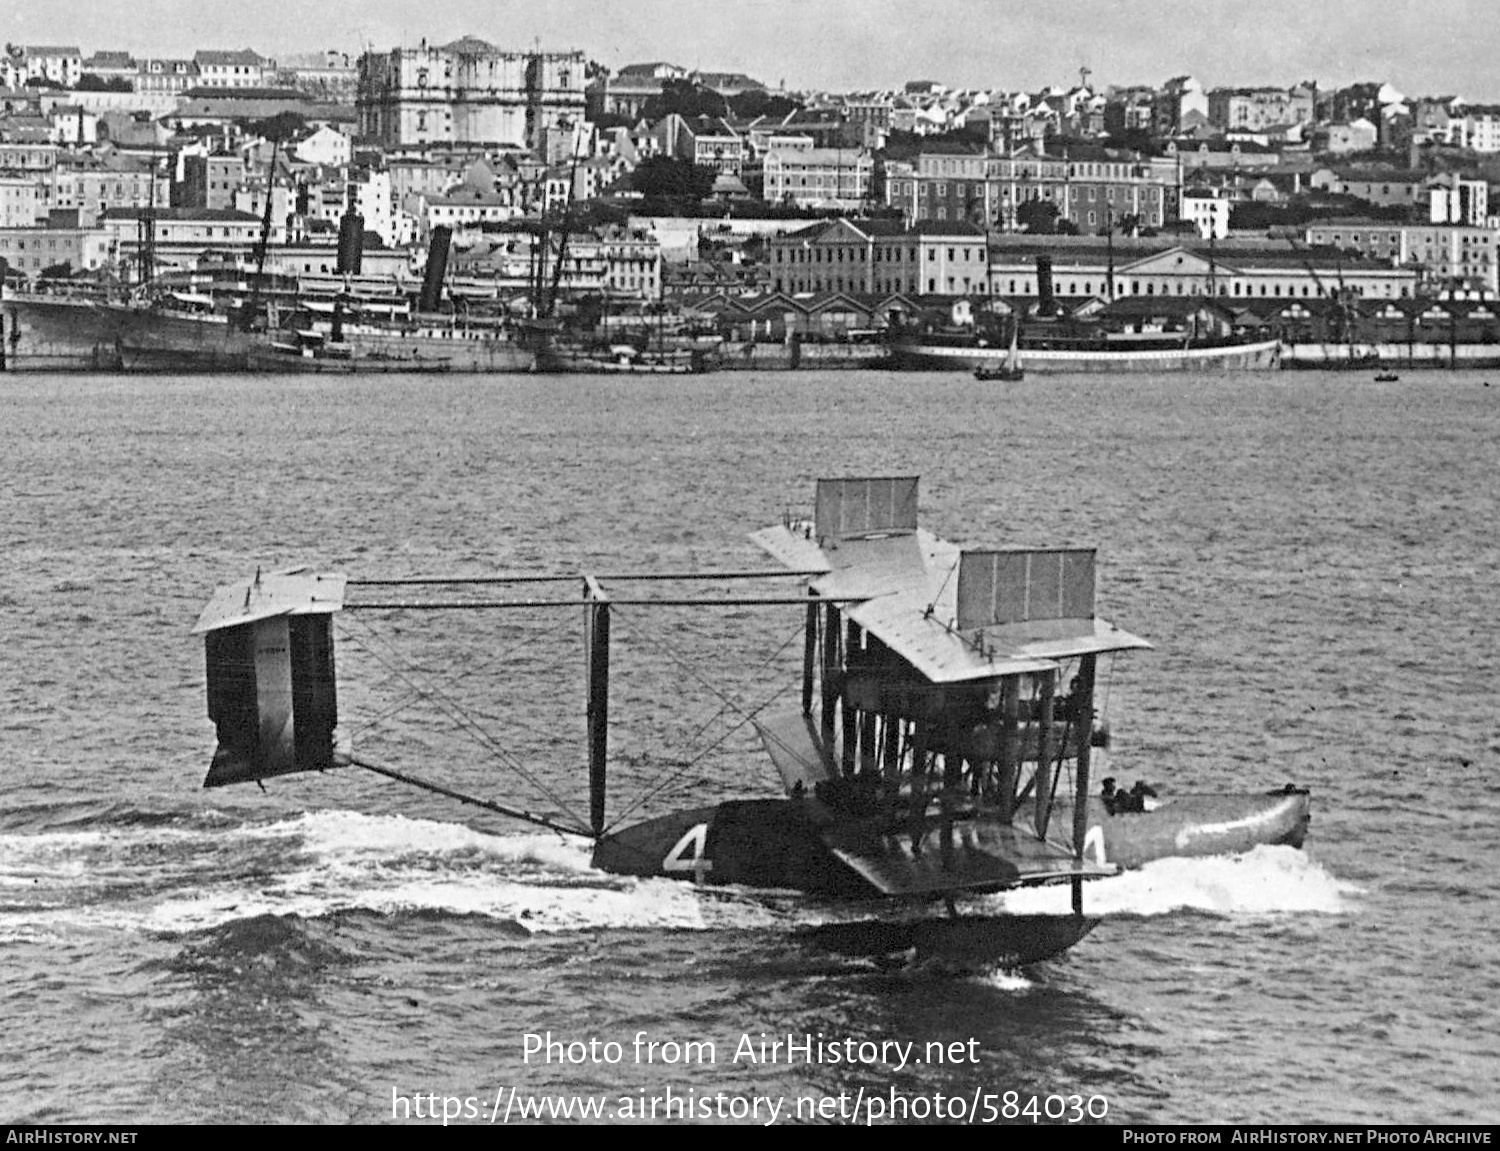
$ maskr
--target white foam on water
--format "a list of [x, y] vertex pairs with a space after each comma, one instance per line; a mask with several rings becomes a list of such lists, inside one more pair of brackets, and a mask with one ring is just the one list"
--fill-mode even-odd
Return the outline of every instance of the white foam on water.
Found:
[[1013, 993], [1022, 993], [1034, 990], [1037, 984], [1020, 970], [1004, 968], [996, 968], [973, 978], [985, 986], [995, 990]]
[[542, 934], [590, 929], [650, 927], [702, 930], [708, 926], [690, 889], [674, 884], [681, 890], [668, 899], [641, 892], [631, 883], [614, 889], [583, 887], [555, 888], [519, 883], [498, 882], [487, 876], [446, 876], [416, 877], [398, 873], [383, 885], [352, 889], [323, 875], [309, 871], [262, 892], [222, 891], [159, 902], [144, 912], [136, 927], [169, 934], [208, 929], [231, 921], [263, 915], [295, 915], [309, 919], [357, 909], [385, 915], [436, 911], [456, 915], [472, 915], [518, 923], [532, 933]]
[[[1088, 882], [1084, 887], [1084, 911], [1091, 915], [1164, 915], [1187, 908], [1230, 916], [1293, 913], [1346, 914], [1354, 908], [1352, 900], [1361, 890], [1334, 877], [1303, 851], [1285, 846], [1259, 846], [1241, 855], [1157, 860], [1115, 877]], [[1071, 907], [1071, 885], [1013, 891], [1001, 897], [1007, 912], [1065, 914]]]
[[[269, 823], [210, 828], [131, 827], [0, 837], [0, 889], [28, 889], [34, 905], [0, 913], [0, 938], [29, 930], [107, 929], [175, 933], [199, 930], [258, 915], [295, 915], [311, 918], [357, 909], [385, 915], [429, 911], [513, 921], [536, 933], [612, 928], [701, 930], [822, 922], [846, 917], [836, 909], [783, 899], [779, 911], [747, 892], [740, 897], [706, 894], [679, 880], [616, 877], [592, 869], [588, 840], [544, 831], [496, 835], [451, 822], [333, 810], [304, 813]], [[1259, 847], [1241, 856], [1159, 860], [1120, 876], [1086, 884], [1083, 907], [1092, 915], [1161, 915], [1188, 908], [1224, 915], [1347, 912], [1360, 889], [1339, 881], [1303, 852], [1288, 847]], [[1069, 914], [1070, 885], [1024, 889], [965, 903], [966, 910], [982, 914]], [[89, 893], [101, 877], [128, 884], [137, 876], [160, 895], [94, 896]], [[203, 879], [217, 856], [229, 870], [219, 879]]]
[[419, 855], [441, 856], [466, 854], [508, 863], [530, 864], [550, 870], [582, 874], [591, 871], [587, 839], [543, 831], [501, 835], [482, 832], [457, 823], [393, 816], [375, 816], [349, 811], [320, 811], [305, 814], [265, 830], [263, 834], [300, 836], [305, 850], [332, 860], [368, 858], [394, 859]]
[[[159, 896], [58, 905], [55, 897], [0, 915], [0, 938], [15, 938], [42, 930], [134, 930], [169, 934], [201, 930], [260, 915], [297, 915], [309, 919], [352, 910], [389, 914], [429, 911], [513, 921], [536, 933], [612, 928], [707, 929], [765, 922], [769, 914], [748, 901], [703, 899], [688, 883], [614, 876], [592, 869], [588, 840], [542, 831], [498, 836], [455, 823], [321, 810], [266, 824], [202, 830], [127, 828], [111, 831], [8, 837], [0, 884], [47, 888], [50, 895], [77, 893], [82, 877], [103, 867], [116, 875], [131, 875], [131, 853], [175, 839], [174, 850], [192, 852], [193, 891], [183, 895], [180, 871], [190, 864], [179, 855], [179, 875], [174, 877], [172, 860], [151, 852], [154, 872], [141, 877], [164, 889]], [[257, 851], [252, 873], [203, 881], [203, 851], [246, 865], [240, 849], [258, 844], [285, 844], [285, 869], [266, 872], [266, 851]]]

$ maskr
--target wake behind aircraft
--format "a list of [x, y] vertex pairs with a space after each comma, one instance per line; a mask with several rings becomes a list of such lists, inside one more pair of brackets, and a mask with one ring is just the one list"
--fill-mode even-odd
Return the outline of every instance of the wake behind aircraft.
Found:
[[[843, 914], [815, 932], [815, 942], [835, 950], [879, 958], [909, 952], [1008, 965], [1028, 964], [1068, 949], [1098, 923], [1084, 911], [1084, 884], [1161, 857], [1231, 854], [1262, 844], [1302, 845], [1309, 819], [1309, 793], [1296, 787], [1248, 795], [1159, 796], [1154, 788], [1116, 789], [1111, 778], [1094, 794], [1094, 757], [1109, 737], [1095, 715], [1098, 657], [1151, 645], [1095, 615], [1095, 552], [1090, 549], [963, 550], [919, 528], [917, 477], [818, 480], [811, 519], [789, 517], [750, 538], [806, 588], [785, 597], [643, 595], [637, 590], [683, 579], [671, 573], [383, 581], [294, 569], [219, 588], [194, 629], [205, 638], [209, 711], [219, 740], [205, 787], [353, 765], [518, 819], [593, 839], [593, 866], [616, 875], [685, 879], [704, 887], [840, 906]], [[343, 609], [425, 607], [538, 610], [581, 609], [585, 617], [588, 827], [465, 794], [354, 755], [338, 734], [332, 617]], [[801, 706], [754, 713], [754, 725], [785, 789], [782, 798], [726, 799], [621, 827], [608, 824], [611, 620], [615, 608], [650, 603], [709, 610], [758, 604], [802, 613]], [[577, 580], [583, 596], [461, 604], [346, 604], [349, 584], [557, 583]], [[995, 894], [1042, 883], [1071, 885], [1071, 913], [1014, 916], [996, 908]], [[715, 581], [766, 580], [767, 572], [712, 572]]]

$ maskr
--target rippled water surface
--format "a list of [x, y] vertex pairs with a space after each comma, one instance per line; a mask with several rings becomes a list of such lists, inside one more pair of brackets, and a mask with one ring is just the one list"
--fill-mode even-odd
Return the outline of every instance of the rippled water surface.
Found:
[[[1024, 381], [870, 373], [738, 374], [685, 379], [178, 379], [0, 377], [0, 1079], [0, 1121], [388, 1121], [395, 1095], [473, 1098], [487, 1111], [512, 1087], [527, 1097], [819, 1099], [1053, 1094], [1103, 1098], [1110, 1121], [1500, 1121], [1495, 854], [1500, 795], [1497, 495], [1500, 490], [1500, 390], [1476, 374], [1410, 375], [1397, 384], [1305, 374]], [[1104, 669], [1114, 773], [1184, 791], [1310, 785], [1315, 817], [1305, 852], [1264, 848], [1242, 858], [1163, 862], [1087, 889], [1102, 925], [1065, 958], [1022, 972], [883, 971], [813, 952], [797, 933], [822, 911], [596, 874], [581, 843], [350, 772], [206, 792], [199, 787], [212, 746], [194, 620], [215, 584], [303, 562], [359, 576], [764, 567], [745, 533], [806, 507], [817, 475], [921, 473], [923, 522], [960, 543], [1099, 547], [1100, 611], [1157, 646]], [[573, 610], [536, 617], [372, 611], [339, 617], [340, 710], [363, 753], [467, 790], [555, 813], [583, 810], [581, 623]], [[728, 716], [796, 683], [797, 611], [696, 612], [617, 612], [612, 812], [642, 814], [775, 791], [773, 771]], [[959, 1063], [732, 1062], [742, 1035], [964, 1046]], [[524, 1036], [621, 1043], [620, 1062], [525, 1062]], [[637, 1062], [637, 1033], [661, 1042], [712, 1041], [716, 1062]], [[1007, 896], [1013, 911], [1060, 908], [1065, 891]]]

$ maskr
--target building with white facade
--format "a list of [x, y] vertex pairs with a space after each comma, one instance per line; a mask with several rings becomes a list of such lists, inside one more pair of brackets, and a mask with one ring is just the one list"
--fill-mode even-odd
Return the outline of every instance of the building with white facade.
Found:
[[128, 268], [135, 268], [139, 259], [146, 227], [152, 230], [151, 247], [158, 267], [193, 271], [204, 261], [248, 259], [259, 240], [262, 224], [257, 216], [231, 209], [187, 208], [130, 209], [107, 210], [100, 219], [100, 227], [110, 235], [118, 262]]
[[328, 167], [343, 167], [351, 164], [353, 153], [353, 143], [347, 135], [325, 124], [292, 146], [297, 161]]
[[29, 228], [36, 224], [43, 213], [39, 212], [40, 205], [39, 188], [34, 181], [20, 177], [0, 177], [0, 228]]
[[955, 295], [984, 294], [988, 289], [985, 233], [966, 223], [927, 222], [908, 228], [896, 221], [838, 219], [766, 240], [772, 290], [793, 293], [841, 292], [862, 294]]
[[24, 60], [26, 77], [44, 79], [66, 88], [75, 87], [82, 73], [82, 54], [76, 46], [28, 46], [20, 50]]
[[1109, 301], [1134, 297], [1214, 297], [1232, 305], [1282, 300], [1326, 298], [1338, 290], [1369, 299], [1401, 299], [1414, 295], [1419, 278], [1413, 269], [1392, 267], [1388, 262], [1256, 243], [1240, 245], [1232, 241], [1214, 247], [1173, 245], [1161, 240], [1120, 241], [1111, 248], [1099, 237], [1044, 237], [1004, 236], [990, 250], [991, 294], [1019, 298], [1038, 295], [1037, 257], [1044, 254], [1050, 259], [1054, 294], [1065, 301], [1080, 302], [1093, 298]]
[[265, 86], [267, 66], [272, 63], [250, 49], [243, 49], [234, 51], [202, 50], [195, 53], [194, 62], [198, 71], [198, 86], [209, 88], [259, 88]]
[[773, 143], [762, 158], [763, 178], [763, 199], [768, 203], [857, 211], [869, 201], [873, 191], [874, 159], [865, 149], [845, 148], [780, 148]]
[[383, 244], [390, 248], [396, 246], [398, 239], [391, 179], [387, 171], [363, 170], [349, 186], [348, 202], [351, 209], [362, 217], [364, 230], [379, 235]]
[[117, 157], [101, 158], [88, 153], [70, 154], [60, 159], [53, 177], [52, 207], [60, 209], [77, 209], [90, 219], [110, 209], [136, 207], [165, 206], [169, 203], [171, 181], [165, 170], [156, 168], [151, 162]]
[[32, 278], [43, 270], [64, 264], [75, 271], [93, 271], [111, 265], [115, 255], [114, 237], [103, 229], [23, 227], [0, 227], [0, 258], [10, 268]]
[[199, 68], [193, 61], [182, 59], [146, 58], [138, 61], [137, 72], [134, 83], [136, 93], [157, 96], [176, 96], [199, 85]]
[[506, 51], [476, 37], [469, 36], [442, 46], [423, 44], [415, 48], [399, 48], [383, 53], [369, 52], [360, 58], [357, 105], [360, 140], [384, 147], [478, 143], [538, 148], [545, 130], [583, 119], [586, 62], [582, 52]]
[[1500, 292], [1500, 280], [1497, 276], [1497, 259], [1500, 255], [1500, 233], [1489, 228], [1452, 224], [1405, 224], [1354, 218], [1317, 221], [1306, 226], [1306, 243], [1354, 252], [1419, 272], [1424, 287], [1437, 291], [1480, 289], [1493, 295]]
[[973, 151], [921, 153], [912, 172], [891, 170], [886, 181], [886, 202], [913, 220], [966, 220], [1013, 232], [1022, 228], [1027, 204], [1049, 204], [1058, 220], [1070, 223], [1079, 233], [1095, 233], [1133, 216], [1141, 227], [1159, 227], [1174, 214], [1181, 176], [1177, 163], [1168, 157], [1146, 157], [1084, 145], [1064, 155], [1039, 154], [1029, 149], [1005, 156]]
[[1228, 196], [1219, 194], [1217, 190], [1202, 189], [1184, 192], [1181, 198], [1179, 211], [1180, 219], [1196, 226], [1201, 239], [1223, 239], [1229, 235], [1229, 221], [1232, 205]]
[[1300, 85], [1289, 89], [1275, 88], [1220, 88], [1207, 93], [1207, 113], [1210, 122], [1226, 130], [1245, 129], [1254, 131], [1275, 126], [1310, 123], [1314, 115], [1314, 94], [1311, 88]]
[[1500, 105], [1469, 105], [1463, 107], [1460, 119], [1461, 129], [1458, 133], [1460, 145], [1476, 152], [1487, 153], [1500, 153]]
[[1489, 214], [1488, 194], [1489, 186], [1486, 180], [1465, 178], [1455, 173], [1444, 173], [1434, 178], [1426, 189], [1429, 199], [1429, 223], [1465, 224], [1476, 227], [1487, 226]]

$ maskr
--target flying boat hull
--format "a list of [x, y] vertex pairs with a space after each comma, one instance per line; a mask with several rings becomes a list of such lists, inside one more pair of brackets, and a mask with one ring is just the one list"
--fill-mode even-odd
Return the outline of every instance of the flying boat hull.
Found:
[[896, 920], [869, 919], [820, 925], [805, 931], [802, 937], [815, 946], [840, 954], [879, 960], [891, 956], [909, 956], [918, 963], [933, 960], [955, 967], [1020, 967], [1051, 958], [1074, 946], [1096, 926], [1100, 919], [1079, 915], [966, 915], [957, 917]]
[[[928, 896], [936, 889], [918, 872], [920, 863], [953, 886], [972, 891], [999, 890], [1021, 883], [1044, 883], [1071, 877], [1061, 871], [1028, 873], [984, 871], [985, 862], [996, 857], [1016, 858], [1014, 841], [997, 842], [1008, 829], [1033, 825], [1034, 804], [1023, 804], [1010, 822], [991, 810], [948, 820], [949, 858], [944, 860], [945, 820], [929, 816], [919, 835], [917, 852], [910, 851], [910, 822], [898, 816], [844, 818], [810, 798], [728, 802], [657, 817], [607, 835], [597, 842], [593, 866], [614, 874], [685, 879], [711, 885], [733, 885], [856, 899], [898, 894]], [[1262, 845], [1302, 846], [1310, 820], [1310, 796], [1305, 790], [1291, 789], [1263, 794], [1167, 796], [1154, 801], [1150, 811], [1110, 813], [1097, 795], [1087, 801], [1084, 857], [1096, 865], [1134, 870], [1156, 859], [1238, 854]], [[1073, 804], [1060, 800], [1052, 807], [1051, 824], [1064, 835], [1074, 826]]]
[[[1263, 794], [1163, 796], [1150, 802], [1151, 810], [1109, 812], [1102, 798], [1093, 795], [1087, 802], [1085, 854], [1094, 861], [1111, 863], [1125, 869], [1136, 869], [1156, 859], [1175, 857], [1191, 858], [1240, 854], [1262, 845], [1302, 846], [1310, 823], [1310, 796], [1306, 790], [1291, 788]], [[1059, 800], [1051, 818], [1067, 828], [1073, 825], [1073, 804]], [[1032, 820], [1032, 808], [1028, 804], [1018, 818]]]

